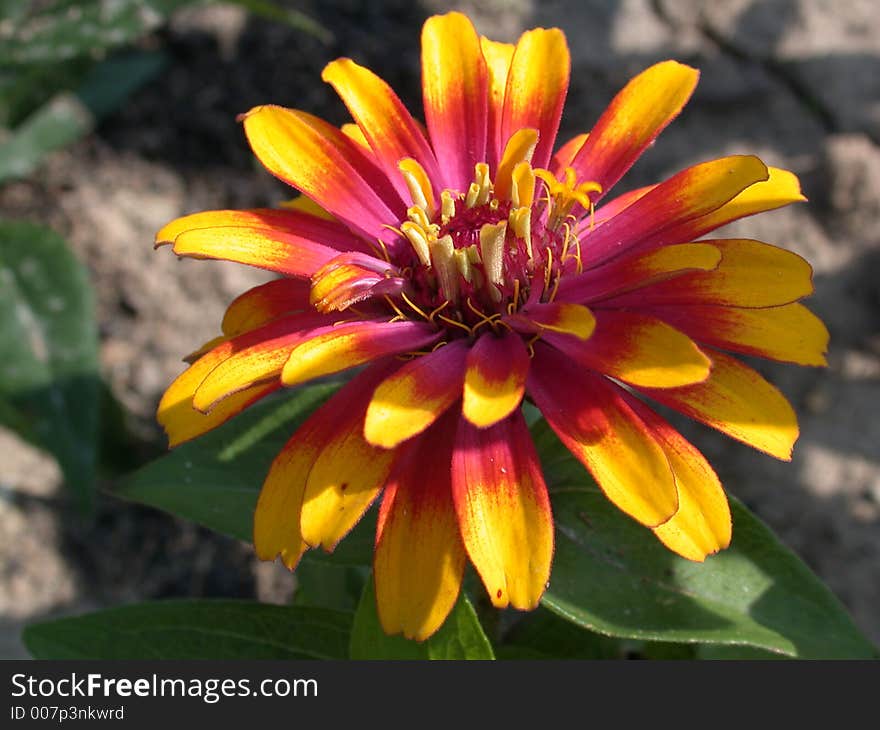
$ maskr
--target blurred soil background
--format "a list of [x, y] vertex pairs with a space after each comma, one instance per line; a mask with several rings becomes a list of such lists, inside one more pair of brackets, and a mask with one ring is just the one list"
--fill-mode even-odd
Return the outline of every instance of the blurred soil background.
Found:
[[[619, 191], [658, 180], [696, 162], [732, 153], [752, 153], [799, 174], [810, 202], [742, 221], [724, 233], [756, 238], [789, 248], [808, 258], [815, 270], [816, 295], [807, 302], [832, 331], [828, 370], [759, 365], [792, 401], [800, 417], [801, 434], [792, 463], [780, 463], [700, 427], [683, 427], [714, 464], [728, 490], [739, 497], [823, 578], [874, 642], [880, 642], [880, 278], [880, 17], [875, 0], [620, 0], [491, 0], [480, 2], [326, 0], [293, 4], [333, 34], [323, 40], [301, 29], [256, 17], [238, 5], [211, 4], [177, 11], [138, 41], [139, 48], [162, 51], [166, 67], [82, 139], [52, 154], [29, 176], [0, 185], [0, 217], [46, 223], [63, 235], [90, 272], [97, 302], [102, 379], [124, 411], [113, 458], [132, 467], [163, 452], [166, 443], [152, 417], [163, 388], [182, 370], [181, 357], [218, 333], [223, 309], [235, 296], [269, 276], [231, 263], [178, 261], [169, 250], [152, 251], [154, 232], [176, 216], [206, 209], [272, 206], [291, 194], [254, 163], [235, 115], [267, 101], [306, 110], [339, 123], [347, 121], [343, 106], [319, 77], [324, 64], [338, 56], [350, 56], [384, 76], [413, 110], [420, 110], [419, 28], [427, 15], [454, 8], [469, 11], [481, 33], [512, 42], [524, 28], [557, 25], [566, 32], [574, 60], [561, 137], [588, 130], [617, 90], [633, 75], [659, 59], [674, 58], [701, 68], [702, 79], [693, 100], [622, 183]], [[255, 561], [251, 548], [166, 515], [99, 495], [95, 520], [85, 523], [70, 503], [53, 460], [6, 431], [0, 434], [0, 658], [26, 657], [18, 633], [31, 620], [150, 598], [217, 596], [288, 600], [294, 581], [282, 567]]]

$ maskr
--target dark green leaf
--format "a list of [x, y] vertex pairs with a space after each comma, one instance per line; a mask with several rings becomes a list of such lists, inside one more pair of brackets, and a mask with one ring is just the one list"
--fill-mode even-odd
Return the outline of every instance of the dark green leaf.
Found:
[[34, 658], [59, 660], [64, 659], [341, 659], [346, 657], [352, 614], [317, 608], [279, 606], [246, 601], [217, 600], [151, 602], [115, 608], [85, 615], [32, 624], [24, 630], [23, 641]]
[[649, 531], [628, 518], [611, 505], [577, 461], [573, 459], [543, 423], [534, 429], [551, 490], [557, 539], [551, 583], [542, 603], [568, 620], [593, 631], [613, 636], [668, 642], [696, 642], [727, 645], [744, 645], [793, 657], [810, 658], [872, 657], [875, 650], [857, 629], [841, 604], [808, 568], [742, 505], [732, 499], [734, 535], [732, 546], [702, 563], [689, 562], [669, 552]]
[[98, 373], [98, 342], [92, 294], [86, 270], [68, 250], [64, 240], [50, 229], [26, 222], [0, 221], [0, 390], [0, 420], [28, 440], [49, 451], [56, 457], [68, 483], [84, 506], [91, 504], [94, 486], [100, 383]]
[[492, 648], [480, 625], [475, 611], [463, 592], [442, 627], [432, 636], [424, 642], [409, 641], [401, 636], [388, 636], [383, 631], [378, 618], [374, 588], [372, 579], [367, 581], [352, 627], [350, 653], [351, 659], [494, 659]]
[[524, 614], [505, 635], [502, 644], [496, 647], [498, 658], [617, 659], [624, 658], [624, 648], [619, 640], [588, 631], [561, 618], [542, 606], [534, 611]]
[[340, 565], [312, 560], [306, 560], [296, 569], [296, 588], [293, 600], [293, 605], [323, 607], [354, 612], [358, 605], [366, 581], [370, 575], [370, 569], [365, 566]]
[[[146, 465], [123, 481], [114, 492], [117, 496], [161, 509], [241, 540], [252, 542], [252, 523], [255, 504], [270, 464], [300, 423], [335, 390], [338, 384], [321, 384], [297, 389], [292, 395], [270, 399], [247, 409], [227, 423], [197, 439], [181, 445], [163, 457]], [[307, 553], [308, 559], [369, 566], [372, 559], [375, 514], [373, 509], [341, 543], [332, 556], [317, 550]]]

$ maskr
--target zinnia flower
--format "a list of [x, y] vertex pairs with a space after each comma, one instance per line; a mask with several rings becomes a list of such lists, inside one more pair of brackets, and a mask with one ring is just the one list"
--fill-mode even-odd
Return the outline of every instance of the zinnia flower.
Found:
[[804, 199], [795, 176], [751, 156], [731, 156], [695, 165], [656, 185], [605, 198], [615, 184], [681, 109], [696, 87], [698, 71], [671, 60], [654, 65], [627, 83], [589, 133], [555, 146], [571, 66], [565, 36], [559, 29], [528, 30], [514, 46], [480, 37], [466, 16], [454, 13], [427, 19], [421, 36], [425, 126], [413, 118], [384, 80], [346, 57], [330, 63], [323, 72], [355, 120], [340, 129], [303, 111], [260, 105], [241, 117], [253, 153], [270, 172], [303, 194], [281, 209], [200, 212], [171, 222], [156, 237], [180, 255], [230, 260], [269, 269], [283, 277], [248, 291], [231, 303], [222, 323], [223, 336], [207, 344], [165, 393], [157, 415], [174, 445], [204, 433], [275, 390], [361, 366], [365, 367], [297, 430], [271, 466], [255, 511], [254, 544], [261, 559], [280, 558], [292, 570], [307, 548], [333, 549], [382, 492], [375, 549], [373, 580], [384, 630], [422, 640], [439, 628], [456, 600], [467, 559], [476, 567], [494, 606], [534, 609], [550, 578], [554, 536], [551, 507], [542, 472], [520, 405], [527, 397], [618, 508], [650, 529], [673, 551], [695, 561], [729, 545], [731, 517], [720, 482], [703, 456], [645, 402], [656, 401], [780, 459], [788, 460], [799, 431], [793, 409], [777, 389], [730, 352], [807, 365], [824, 365], [827, 330], [798, 300], [812, 292], [810, 266], [795, 254], [759, 241], [700, 238], [729, 221]]

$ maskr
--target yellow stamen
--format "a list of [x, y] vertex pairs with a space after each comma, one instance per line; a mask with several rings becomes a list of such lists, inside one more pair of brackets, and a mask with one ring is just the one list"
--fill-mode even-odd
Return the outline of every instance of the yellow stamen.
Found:
[[592, 181], [587, 181], [577, 184], [576, 173], [573, 168], [567, 167], [564, 172], [564, 180], [560, 181], [550, 171], [543, 169], [535, 169], [534, 174], [544, 182], [549, 200], [550, 210], [548, 218], [548, 227], [554, 229], [569, 216], [575, 203], [592, 212], [594, 207], [590, 194], [602, 192], [602, 187], [599, 183]]
[[507, 229], [507, 222], [503, 221], [496, 224], [484, 224], [480, 230], [480, 250], [482, 255], [483, 269], [489, 281], [493, 286], [489, 287], [490, 296], [496, 301], [500, 301], [500, 291], [496, 288], [503, 282], [503, 261], [504, 245]]
[[407, 320], [408, 318], [397, 306], [394, 302], [389, 296], [385, 295], [384, 298], [387, 304], [395, 311], [397, 316], [391, 320], [392, 322], [398, 319], [403, 320]]
[[436, 206], [432, 186], [425, 170], [417, 161], [411, 158], [405, 158], [398, 163], [398, 168], [401, 172], [411, 196], [413, 205], [423, 210], [426, 214], [428, 219], [432, 219], [436, 213]]
[[444, 226], [455, 216], [455, 200], [452, 193], [448, 190], [444, 190], [441, 194], [441, 221]]
[[467, 332], [468, 334], [472, 334], [472, 329], [463, 323], [456, 320], [451, 319], [442, 315], [438, 315], [438, 319], [452, 326], [455, 326], [460, 328]]
[[424, 228], [412, 221], [407, 221], [402, 224], [401, 229], [401, 234], [409, 241], [423, 265], [427, 267], [431, 267], [430, 240]]
[[534, 197], [534, 192], [536, 180], [535, 173], [529, 163], [524, 161], [518, 164], [514, 169], [512, 173], [511, 201], [514, 207], [531, 207]]
[[459, 291], [458, 270], [454, 260], [454, 244], [451, 236], [446, 235], [441, 238], [428, 242], [432, 259], [442, 293], [445, 298], [453, 301], [457, 300]]
[[407, 303], [407, 305], [423, 318], [427, 320], [429, 319], [427, 315], [416, 305], [409, 299], [405, 292], [401, 291], [400, 294], [401, 298]]
[[516, 169], [524, 164], [528, 167], [538, 140], [538, 132], [530, 128], [523, 128], [512, 134], [507, 143], [496, 172], [495, 187], [495, 194], [497, 198], [504, 200], [511, 200], [515, 205], [524, 205], [527, 203], [518, 203], [513, 196]]

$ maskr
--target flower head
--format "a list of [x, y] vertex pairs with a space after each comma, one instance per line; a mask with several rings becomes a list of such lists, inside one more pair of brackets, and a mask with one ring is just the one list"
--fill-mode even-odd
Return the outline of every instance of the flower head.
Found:
[[587, 134], [556, 147], [556, 136], [569, 79], [569, 52], [559, 29], [528, 30], [514, 46], [481, 38], [463, 14], [430, 17], [421, 34], [425, 127], [412, 117], [385, 81], [348, 58], [331, 62], [322, 75], [340, 95], [355, 121], [339, 129], [303, 111], [261, 105], [241, 117], [255, 155], [270, 172], [303, 193], [285, 208], [197, 213], [170, 223], [156, 237], [180, 255], [233, 260], [275, 271], [283, 277], [245, 292], [228, 307], [220, 338], [207, 344], [165, 393], [158, 416], [174, 445], [203, 433], [275, 390], [360, 366], [366, 366], [296, 431], [270, 467], [255, 514], [254, 543], [261, 559], [281, 558], [291, 570], [308, 547], [334, 548], [382, 491], [373, 568], [379, 613], [385, 631], [423, 639], [438, 629], [456, 600], [466, 560], [472, 561], [496, 607], [535, 608], [550, 577], [554, 529], [547, 490], [520, 404], [528, 398], [617, 507], [652, 530], [673, 551], [697, 561], [729, 544], [730, 512], [718, 478], [701, 454], [648, 405], [649, 400], [671, 407], [775, 457], [788, 460], [798, 432], [795, 415], [781, 393], [731, 352], [809, 365], [823, 365], [827, 334], [823, 324], [796, 301], [812, 292], [810, 267], [793, 253], [753, 240], [702, 238], [726, 222], [803, 199], [796, 177], [750, 156], [732, 156], [695, 165], [656, 185], [609, 197], [610, 190], [689, 99], [699, 72], [675, 61], [659, 62], [629, 82]]

